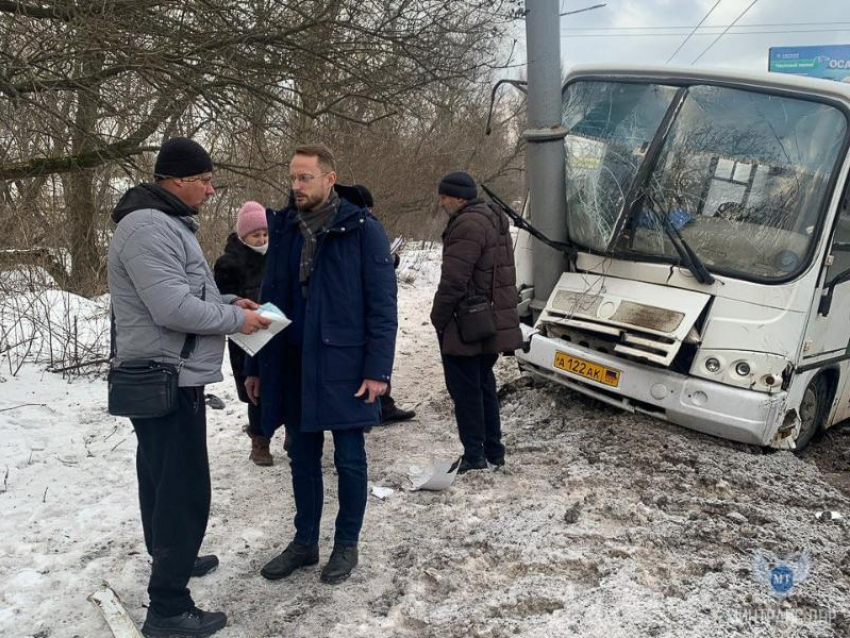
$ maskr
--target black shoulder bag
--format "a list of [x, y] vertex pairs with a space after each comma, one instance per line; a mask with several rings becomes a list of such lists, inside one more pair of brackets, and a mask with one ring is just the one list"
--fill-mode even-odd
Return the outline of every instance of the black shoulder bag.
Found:
[[[478, 294], [466, 297], [459, 302], [455, 311], [454, 316], [458, 326], [461, 341], [466, 344], [471, 344], [487, 340], [497, 335], [494, 312], [495, 292], [499, 250], [501, 246], [497, 243], [493, 267], [493, 272], [490, 299], [485, 295]], [[497, 233], [497, 237], [501, 240], [501, 234]]]
[[[111, 415], [134, 419], [157, 418], [173, 413], [178, 408], [179, 382], [179, 375], [196, 344], [197, 334], [187, 334], [180, 355], [178, 365], [174, 365], [153, 360], [128, 360], [115, 367], [114, 360], [116, 349], [116, 331], [114, 313], [111, 313], [111, 356], [113, 360], [112, 366], [108, 374], [108, 411]], [[201, 299], [206, 297], [203, 290]]]

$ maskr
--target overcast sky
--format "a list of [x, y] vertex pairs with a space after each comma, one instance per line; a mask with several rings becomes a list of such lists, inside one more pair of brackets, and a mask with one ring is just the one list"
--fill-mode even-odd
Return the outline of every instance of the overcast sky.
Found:
[[[663, 65], [718, 0], [559, 0], [563, 12], [605, 2], [607, 6], [590, 12], [561, 17], [561, 51], [565, 71], [574, 65], [587, 63]], [[702, 67], [729, 67], [747, 70], [766, 70], [769, 47], [803, 45], [850, 44], [850, 0], [757, 0], [754, 6], [737, 22], [735, 27], [711, 47], [695, 65]], [[753, 0], [722, 0], [699, 30], [673, 59], [671, 65], [688, 66], [709, 47], [714, 39], [751, 4]], [[523, 36], [517, 46], [525, 47]]]

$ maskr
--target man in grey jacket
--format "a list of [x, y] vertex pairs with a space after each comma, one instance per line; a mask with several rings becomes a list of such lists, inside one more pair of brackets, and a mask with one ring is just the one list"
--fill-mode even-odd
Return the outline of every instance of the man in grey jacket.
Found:
[[[225, 613], [201, 611], [195, 606], [187, 586], [190, 576], [201, 576], [217, 566], [216, 556], [198, 556], [208, 521], [211, 491], [206, 439], [204, 384], [220, 381], [225, 335], [239, 331], [248, 335], [269, 324], [255, 312], [256, 303], [219, 293], [196, 236], [198, 208], [213, 194], [211, 157], [198, 143], [186, 138], [172, 138], [163, 145], [156, 160], [154, 184], [142, 184], [127, 191], [111, 215], [117, 226], [108, 253], [108, 277], [115, 323], [115, 364], [134, 359], [149, 359], [176, 365], [180, 362], [178, 410], [161, 418], [131, 419], [138, 441], [136, 464], [145, 543], [153, 561], [149, 586], [150, 605], [142, 631], [147, 637], [208, 636], [227, 625]], [[183, 345], [194, 343], [194, 347], [186, 358]]]

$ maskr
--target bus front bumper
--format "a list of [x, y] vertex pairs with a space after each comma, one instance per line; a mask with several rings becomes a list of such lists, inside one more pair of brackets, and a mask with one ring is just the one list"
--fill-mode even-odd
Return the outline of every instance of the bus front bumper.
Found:
[[[725, 385], [612, 356], [558, 339], [543, 336], [533, 329], [523, 325], [523, 334], [527, 349], [515, 352], [520, 366], [526, 371], [625, 410], [647, 414], [703, 433], [753, 445], [780, 447], [792, 447], [778, 433], [785, 415], [786, 391], [769, 394]], [[617, 386], [607, 385], [574, 373], [563, 371], [555, 366], [556, 353], [561, 353], [619, 372]]]

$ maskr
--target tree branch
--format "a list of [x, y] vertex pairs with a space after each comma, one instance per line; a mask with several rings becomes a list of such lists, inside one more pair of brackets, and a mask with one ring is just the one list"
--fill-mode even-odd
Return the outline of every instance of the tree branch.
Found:
[[47, 6], [7, 0], [0, 0], [0, 12], [16, 14], [32, 18], [43, 19], [57, 19], [67, 22], [73, 19], [73, 12], [69, 9], [52, 4]]

